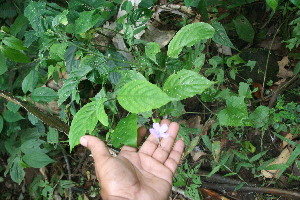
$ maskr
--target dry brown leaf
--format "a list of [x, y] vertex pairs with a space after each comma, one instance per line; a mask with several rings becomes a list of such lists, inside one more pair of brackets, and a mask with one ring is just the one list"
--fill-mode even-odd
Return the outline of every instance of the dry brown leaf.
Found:
[[[276, 164], [285, 164], [288, 160], [292, 152], [292, 151], [288, 150], [290, 149], [286, 147], [276, 159], [268, 165], [268, 166]], [[262, 170], [261, 172], [264, 177], [267, 178], [278, 178], [278, 176], [281, 170]]]
[[[284, 137], [290, 140], [292, 140], [294, 137], [294, 135], [290, 133], [289, 133]], [[283, 149], [289, 144], [285, 141], [282, 141], [281, 148], [282, 149]]]
[[172, 30], [168, 31], [164, 31], [160, 30], [152, 25], [149, 25], [147, 30], [145, 30], [145, 32], [143, 36], [142, 35], [142, 39], [148, 42], [156, 42], [160, 47], [161, 48], [166, 47], [164, 46], [168, 45], [168, 44], [175, 34], [175, 31]]
[[277, 62], [279, 67], [279, 71], [277, 75], [280, 78], [284, 78], [282, 79], [288, 78], [293, 76], [293, 71], [290, 71], [284, 68], [287, 66], [288, 66], [289, 62], [290, 62], [288, 56], [286, 56], [282, 58], [282, 60]]
[[201, 151], [195, 151], [195, 150], [191, 152], [191, 155], [194, 162], [198, 161], [201, 157], [207, 155], [205, 152]]

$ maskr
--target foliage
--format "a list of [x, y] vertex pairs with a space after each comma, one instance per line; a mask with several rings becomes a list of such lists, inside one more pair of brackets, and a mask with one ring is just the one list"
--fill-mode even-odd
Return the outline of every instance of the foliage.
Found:
[[[20, 185], [24, 179], [26, 167], [40, 168], [60, 162], [61, 154], [66, 154], [65, 149], [73, 153], [79, 143], [80, 137], [86, 134], [97, 135], [116, 148], [126, 145], [137, 147], [138, 136], [136, 131], [140, 125], [148, 126], [159, 118], [166, 116], [174, 121], [187, 121], [190, 116], [195, 114], [208, 121], [213, 120], [214, 124], [205, 135], [200, 135], [204, 130], [197, 128], [188, 128], [186, 124], [181, 124], [180, 136], [184, 138], [189, 153], [200, 146], [208, 152], [210, 175], [218, 172], [241, 179], [243, 183], [239, 187], [246, 183], [240, 172], [244, 170], [252, 174], [254, 178], [261, 176], [260, 171], [270, 169], [281, 169], [281, 176], [290, 173], [289, 168], [295, 163], [299, 163], [299, 146], [293, 141], [282, 137], [283, 133], [292, 133], [295, 138], [299, 136], [300, 110], [299, 102], [286, 100], [287, 94], [281, 95], [272, 109], [261, 99], [257, 100], [254, 96], [258, 89], [250, 78], [238, 81], [244, 68], [250, 71], [257, 65], [255, 60], [243, 60], [239, 55], [243, 48], [258, 42], [265, 27], [259, 32], [257, 23], [247, 11], [252, 5], [260, 4], [272, 22], [274, 16], [282, 16], [288, 30], [277, 32], [284, 37], [282, 43], [291, 51], [289, 55], [292, 60], [300, 57], [296, 49], [300, 43], [299, 3], [293, 0], [285, 1], [271, 0], [261, 1], [253, 0], [249, 1], [185, 0], [183, 4], [202, 16], [201, 22], [184, 17], [175, 24], [176, 33], [164, 49], [159, 42], [149, 41], [139, 36], [149, 29], [149, 24], [155, 5], [155, 1], [143, 1], [136, 7], [129, 1], [108, 0], [94, 1], [70, 0], [68, 4], [58, 1], [17, 1], [12, 6], [5, 1], [0, 1], [3, 8], [0, 12], [1, 27], [0, 34], [0, 74], [1, 104], [0, 127], [1, 137], [0, 146], [1, 153], [7, 157], [7, 165], [4, 174]], [[36, 199], [53, 199], [55, 194], [64, 195], [69, 188], [75, 187], [73, 182], [62, 177], [54, 176], [49, 181], [38, 175], [31, 184], [29, 194]], [[202, 163], [190, 163], [188, 159], [179, 168], [174, 179], [174, 186], [185, 187], [185, 192], [194, 199], [201, 199], [198, 189], [202, 183], [197, 173]], [[266, 133], [289, 143], [295, 149], [287, 163], [281, 166], [268, 166], [274, 159], [269, 150], [263, 145]], [[70, 125], [70, 130], [63, 134], [48, 126], [49, 122], [56, 123], [56, 114], [64, 124]], [[19, 102], [25, 102], [42, 110], [48, 118], [46, 122]], [[200, 110], [187, 110], [192, 98], [204, 109], [205, 114], [200, 114]], [[294, 68], [294, 76], [299, 76], [299, 62]], [[288, 91], [299, 96], [299, 87]], [[252, 133], [260, 134], [258, 141], [250, 137]], [[220, 53], [220, 49], [230, 49], [231, 54]], [[233, 148], [227, 148], [223, 141], [233, 144]]]

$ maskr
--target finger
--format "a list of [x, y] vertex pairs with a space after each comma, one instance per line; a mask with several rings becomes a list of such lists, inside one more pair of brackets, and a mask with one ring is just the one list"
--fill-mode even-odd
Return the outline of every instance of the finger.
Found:
[[[169, 135], [167, 138], [163, 138], [161, 141], [160, 146], [159, 145], [153, 154], [152, 157], [161, 162], [164, 163], [168, 157], [171, 150], [174, 144], [174, 142], [177, 136], [179, 128], [179, 124], [175, 122], [172, 122], [169, 126], [167, 133], [169, 133]], [[162, 123], [164, 123], [163, 121]]]
[[[154, 135], [150, 134], [149, 136], [142, 146], [139, 151], [139, 153], [143, 153], [147, 155], [152, 156], [156, 149], [157, 149], [158, 143], [158, 137], [157, 139]], [[161, 122], [161, 124], [165, 124], [169, 125], [170, 123], [170, 121], [166, 119], [163, 119]]]
[[184, 144], [183, 140], [178, 140], [175, 144], [173, 149], [170, 154], [168, 158], [165, 162], [164, 165], [170, 169], [174, 174], [179, 163], [184, 150]]
[[92, 136], [87, 135], [82, 137], [81, 137], [80, 141], [81, 145], [85, 146], [86, 147], [91, 151], [95, 164], [95, 165], [102, 166], [102, 165], [107, 159], [111, 157], [111, 156], [106, 146], [103, 141], [102, 142], [99, 138]]

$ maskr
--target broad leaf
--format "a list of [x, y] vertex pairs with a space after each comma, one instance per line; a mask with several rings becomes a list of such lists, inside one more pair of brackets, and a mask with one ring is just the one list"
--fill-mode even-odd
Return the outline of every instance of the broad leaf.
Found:
[[108, 121], [108, 117], [104, 109], [104, 100], [102, 97], [101, 99], [96, 101], [96, 115], [98, 119], [104, 126], [108, 126], [109, 122]]
[[13, 24], [10, 27], [10, 33], [15, 36], [20, 32], [24, 30], [26, 30], [27, 27], [29, 23], [27, 19], [24, 15], [20, 14], [15, 20]]
[[10, 170], [10, 176], [13, 181], [19, 184], [21, 183], [25, 176], [25, 172], [21, 166], [20, 164], [21, 160], [19, 156], [15, 157], [15, 158], [12, 163], [12, 166]]
[[153, 42], [150, 42], [146, 44], [145, 49], [146, 56], [147, 56], [153, 61], [156, 63], [157, 63], [156, 60], [156, 54], [160, 52], [161, 50], [160, 51], [160, 47], [157, 43]]
[[270, 109], [268, 107], [264, 106], [260, 106], [256, 108], [254, 112], [249, 115], [249, 118], [255, 128], [260, 128], [268, 124], [269, 120], [269, 115]]
[[57, 130], [53, 128], [49, 127], [49, 130], [47, 134], [47, 143], [53, 144], [57, 144], [59, 141], [59, 135]]
[[96, 10], [92, 10], [90, 11], [84, 11], [80, 13], [80, 15], [78, 19], [76, 19], [75, 24], [73, 24], [70, 26], [68, 26], [67, 31], [77, 34], [84, 33], [94, 26], [99, 21], [101, 17]]
[[15, 113], [9, 110], [5, 110], [7, 111], [4, 111], [3, 116], [5, 120], [6, 121], [12, 123], [12, 122], [16, 122], [20, 120], [25, 119], [17, 112]]
[[239, 37], [243, 40], [250, 43], [253, 41], [254, 37], [254, 30], [251, 24], [245, 16], [241, 15], [237, 17], [233, 20], [233, 22], [235, 26], [236, 31]]
[[226, 31], [221, 23], [217, 22], [218, 21], [214, 21], [213, 20], [212, 25], [215, 30], [215, 33], [212, 39], [215, 43], [221, 44], [221, 45], [230, 47], [231, 48], [237, 50], [232, 43], [227, 35]]
[[25, 50], [28, 48], [24, 47], [23, 41], [22, 41], [15, 37], [11, 36], [9, 37], [5, 37], [2, 41], [4, 44], [13, 49], [18, 50]]
[[68, 46], [68, 43], [54, 43], [50, 48], [50, 49], [49, 53], [51, 58], [58, 61], [61, 60], [65, 59], [64, 58], [65, 53]]
[[121, 75], [121, 77], [118, 83], [117, 82], [116, 91], [120, 89], [122, 87], [127, 83], [134, 80], [145, 80], [146, 82], [146, 78], [139, 72], [135, 70], [123, 70], [125, 71], [120, 71]]
[[1, 50], [0, 52], [0, 75], [4, 74], [8, 69], [7, 64], [6, 66], [6, 61], [5, 57], [2, 52]]
[[219, 120], [220, 125], [229, 126], [245, 126], [249, 125], [248, 118], [248, 114], [246, 105], [244, 102], [244, 97], [240, 97], [232, 96], [226, 100], [227, 108], [224, 109], [219, 112], [217, 116]]
[[32, 92], [36, 86], [37, 82], [38, 82], [38, 78], [39, 74], [36, 70], [31, 70], [29, 74], [25, 77], [22, 83], [22, 89], [24, 93], [27, 93], [28, 91]]
[[178, 100], [181, 100], [186, 98], [191, 97], [197, 94], [201, 94], [204, 90], [208, 88], [215, 83], [211, 81], [210, 81], [196, 72], [189, 70], [181, 70], [176, 74], [172, 74], [166, 81], [163, 87], [163, 89], [169, 96], [174, 98]]
[[180, 29], [169, 43], [167, 55], [170, 57], [177, 58], [182, 49], [186, 46], [189, 47], [193, 45], [202, 40], [208, 39], [213, 37], [214, 33], [214, 28], [210, 25], [206, 23], [200, 22], [199, 22], [187, 25]]
[[112, 143], [114, 146], [114, 147], [118, 148], [124, 145], [135, 147], [137, 146], [137, 130], [138, 128], [137, 123], [137, 119], [138, 119], [136, 114], [131, 114], [125, 118], [121, 119], [117, 125], [112, 135]]
[[23, 157], [24, 162], [30, 166], [36, 168], [40, 168], [44, 167], [49, 164], [56, 161], [53, 160], [46, 154], [42, 152], [34, 151], [28, 154], [25, 154]]
[[70, 73], [73, 67], [74, 68], [78, 68], [79, 64], [79, 62], [76, 58], [75, 60], [75, 55], [77, 48], [76, 46], [72, 45], [70, 45], [66, 50], [64, 57], [66, 64], [66, 68], [68, 73]]
[[290, 0], [290, 2], [291, 2], [296, 6], [299, 8], [300, 8], [300, 1], [298, 0]]
[[90, 133], [94, 130], [98, 120], [96, 113], [96, 101], [88, 103], [84, 106], [77, 112], [72, 121], [69, 134], [69, 139], [70, 151], [72, 150], [75, 145], [79, 144], [80, 138], [85, 135], [85, 134]]
[[48, 151], [44, 149], [41, 149], [40, 147], [41, 145], [45, 143], [46, 142], [37, 138], [34, 139], [31, 139], [26, 141], [23, 143], [22, 143], [21, 147], [21, 151], [26, 154], [31, 154], [32, 152], [36, 152], [45, 153]]
[[44, 18], [43, 15], [47, 12], [46, 7], [46, 3], [44, 2], [38, 2], [30, 1], [27, 7], [25, 8], [24, 13], [25, 16], [29, 21], [33, 29], [36, 31], [37, 35], [39, 35], [44, 32], [45, 32], [44, 22]]
[[4, 55], [11, 60], [15, 62], [22, 63], [28, 63], [30, 62], [30, 58], [22, 52], [18, 50], [13, 49], [6, 46], [4, 46], [3, 51]]
[[50, 102], [58, 98], [57, 91], [56, 93], [53, 89], [46, 87], [40, 87], [35, 89], [34, 89], [30, 96], [33, 101], [40, 102]]
[[164, 105], [173, 99], [171, 98], [158, 87], [155, 85], [145, 80], [133, 80], [135, 81], [131, 81], [123, 86], [119, 91], [117, 95], [118, 102], [119, 102], [121, 106], [130, 112], [135, 113], [143, 112], [158, 108]]

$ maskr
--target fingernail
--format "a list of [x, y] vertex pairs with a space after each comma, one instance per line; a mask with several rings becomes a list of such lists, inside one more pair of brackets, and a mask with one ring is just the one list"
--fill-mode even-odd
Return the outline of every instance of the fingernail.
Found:
[[84, 136], [80, 138], [80, 144], [85, 147], [87, 147], [87, 140]]

